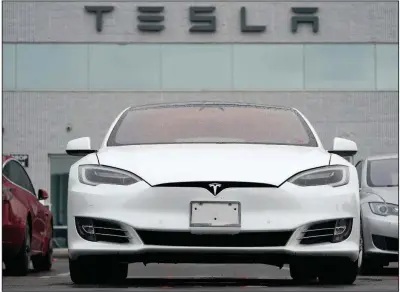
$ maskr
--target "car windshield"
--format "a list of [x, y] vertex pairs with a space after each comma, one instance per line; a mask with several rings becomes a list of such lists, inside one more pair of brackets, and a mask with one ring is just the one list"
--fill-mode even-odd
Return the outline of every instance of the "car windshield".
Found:
[[398, 172], [398, 158], [388, 158], [390, 159], [373, 160], [369, 161], [367, 167], [367, 182], [370, 187], [387, 187], [398, 186], [399, 175]]
[[113, 146], [148, 144], [200, 143], [236, 143], [269, 144], [309, 146], [318, 147], [317, 142], [306, 122], [296, 111], [284, 108], [271, 108], [251, 106], [213, 105], [180, 106], [176, 106], [130, 109], [123, 114], [115, 126], [106, 145]]

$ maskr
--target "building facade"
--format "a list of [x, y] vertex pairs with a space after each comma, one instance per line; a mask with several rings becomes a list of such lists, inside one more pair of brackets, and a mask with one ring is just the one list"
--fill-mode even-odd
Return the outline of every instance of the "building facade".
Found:
[[[110, 2], [5, 0], [3, 7], [3, 153], [16, 154], [23, 160], [36, 188], [48, 189], [50, 196], [48, 203], [55, 214], [55, 225], [61, 230], [65, 229], [68, 173], [70, 165], [78, 159], [64, 155], [68, 140], [90, 135], [94, 147], [98, 147], [109, 126], [118, 113], [130, 105], [178, 101], [240, 101], [296, 107], [304, 113], [316, 127], [326, 148], [331, 147], [334, 136], [346, 137], [357, 142], [360, 156], [398, 151], [398, 1], [303, 1], [195, 1], [118, 1]], [[63, 247], [63, 234], [57, 243]]]

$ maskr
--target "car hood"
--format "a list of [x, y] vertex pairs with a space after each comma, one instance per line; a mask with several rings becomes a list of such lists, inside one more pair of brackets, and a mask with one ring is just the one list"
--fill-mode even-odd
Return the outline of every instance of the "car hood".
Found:
[[139, 176], [151, 185], [175, 182], [214, 181], [233, 181], [263, 183], [274, 185], [280, 185], [293, 175], [301, 171], [317, 167], [329, 165], [330, 154], [321, 148], [297, 146], [238, 144], [165, 144], [163, 145], [143, 145], [108, 147], [99, 150], [97, 154], [100, 164], [127, 170]]
[[386, 202], [392, 204], [394, 204], [398, 205], [399, 199], [399, 192], [398, 187], [374, 187], [376, 188], [371, 188], [371, 192], [378, 195], [379, 196]]

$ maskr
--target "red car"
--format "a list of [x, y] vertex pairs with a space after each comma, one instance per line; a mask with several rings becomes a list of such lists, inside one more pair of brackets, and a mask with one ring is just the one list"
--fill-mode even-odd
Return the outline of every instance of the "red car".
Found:
[[41, 189], [36, 193], [31, 181], [23, 166], [16, 160], [9, 156], [3, 156], [2, 195], [2, 234], [3, 260], [8, 274], [24, 276], [28, 273], [30, 259], [35, 270], [40, 271], [46, 271], [51, 269], [53, 248], [52, 243], [53, 219], [51, 211], [40, 202], [48, 198], [47, 192]]

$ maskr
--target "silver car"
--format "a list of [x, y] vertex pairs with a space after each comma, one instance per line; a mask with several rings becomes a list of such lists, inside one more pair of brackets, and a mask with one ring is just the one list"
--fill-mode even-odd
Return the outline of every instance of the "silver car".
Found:
[[398, 167], [398, 154], [386, 154], [388, 155], [373, 156], [363, 160], [359, 161], [356, 165], [359, 177], [360, 188], [361, 206], [362, 239], [363, 253], [361, 272], [366, 273], [374, 272], [392, 262], [398, 262], [398, 205], [399, 197], [398, 182], [399, 178]]

